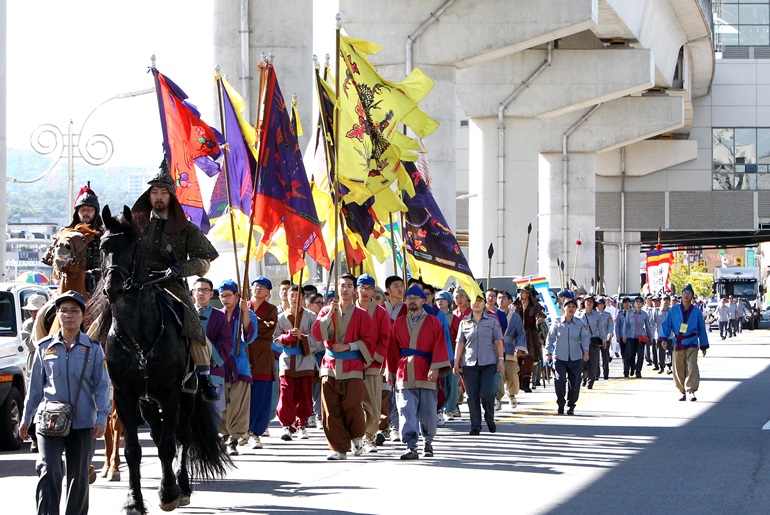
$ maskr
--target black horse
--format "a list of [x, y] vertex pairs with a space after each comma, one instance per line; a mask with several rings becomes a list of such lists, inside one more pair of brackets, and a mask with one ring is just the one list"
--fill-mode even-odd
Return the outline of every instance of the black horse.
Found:
[[[205, 401], [200, 394], [181, 393], [181, 387], [188, 365], [186, 342], [175, 316], [167, 306], [166, 294], [154, 286], [145, 265], [137, 228], [133, 225], [130, 208], [124, 206], [122, 217], [112, 217], [108, 206], [101, 212], [107, 228], [101, 239], [101, 248], [104, 256], [103, 295], [95, 295], [94, 301], [105, 304], [102, 330], [110, 329], [104, 340], [107, 365], [114, 388], [114, 400], [118, 414], [125, 428], [125, 456], [129, 471], [129, 492], [124, 511], [130, 514], [145, 514], [146, 510], [141, 492], [140, 465], [142, 452], [137, 433], [137, 408], [150, 426], [150, 434], [156, 445], [162, 466], [162, 476], [159, 492], [160, 506], [165, 512], [190, 503], [190, 479], [209, 480], [222, 477], [233, 463], [219, 444], [218, 428], [221, 418], [214, 404]], [[179, 471], [174, 475], [173, 461], [180, 446]]]

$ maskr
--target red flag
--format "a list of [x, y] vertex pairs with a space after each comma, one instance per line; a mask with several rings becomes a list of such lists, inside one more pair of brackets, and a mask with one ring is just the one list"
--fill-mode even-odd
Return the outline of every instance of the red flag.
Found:
[[188, 217], [206, 233], [210, 227], [209, 220], [205, 210], [194, 164], [198, 164], [208, 175], [213, 176], [219, 171], [218, 164], [213, 162], [220, 154], [220, 148], [218, 142], [222, 140], [221, 136], [200, 118], [200, 114], [194, 106], [186, 101], [187, 95], [171, 80], [153, 68], [158, 96], [162, 130], [164, 139], [164, 148], [169, 167], [169, 171], [176, 184], [176, 196]]
[[280, 226], [284, 227], [288, 249], [289, 271], [292, 276], [305, 266], [303, 253], [307, 252], [317, 263], [328, 269], [330, 264], [321, 233], [321, 227], [312, 198], [312, 193], [302, 160], [295, 128], [290, 120], [287, 107], [275, 77], [275, 72], [271, 65], [267, 65], [268, 76], [265, 97], [265, 116], [263, 141], [260, 158], [260, 173], [255, 189], [253, 216], [254, 222], [263, 232], [262, 243], [267, 245]]

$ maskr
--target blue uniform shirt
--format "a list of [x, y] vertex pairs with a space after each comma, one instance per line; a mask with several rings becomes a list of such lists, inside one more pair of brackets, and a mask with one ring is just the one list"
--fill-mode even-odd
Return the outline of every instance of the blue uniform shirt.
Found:
[[96, 425], [106, 426], [111, 406], [109, 380], [105, 365], [104, 352], [99, 344], [91, 341], [85, 333], [80, 332], [68, 352], [66, 348], [66, 344], [61, 338], [61, 333], [41, 340], [34, 355], [27, 396], [24, 409], [23, 425], [30, 425], [33, 421], [33, 417], [47, 401], [65, 402], [74, 405], [80, 377], [85, 363], [86, 349], [90, 349], [76, 411], [72, 423], [72, 429], [92, 428]]
[[589, 351], [589, 332], [584, 322], [574, 316], [571, 322], [566, 322], [566, 315], [556, 319], [551, 326], [548, 336], [547, 354], [553, 356], [555, 360], [562, 361], [575, 361], [583, 359], [583, 353]]

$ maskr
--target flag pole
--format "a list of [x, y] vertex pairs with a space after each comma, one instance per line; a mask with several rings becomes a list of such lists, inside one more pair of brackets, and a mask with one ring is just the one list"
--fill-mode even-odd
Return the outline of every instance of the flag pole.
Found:
[[529, 222], [527, 233], [527, 238], [525, 248], [524, 259], [522, 271], [522, 276], [524, 276], [525, 275], [528, 250], [532, 228], [532, 224], [530, 223]]
[[266, 63], [264, 51], [261, 56], [261, 60], [258, 66], [260, 73], [260, 86], [258, 92], [258, 102], [256, 112], [256, 124], [255, 122], [257, 153], [258, 159], [256, 165], [252, 182], [253, 187], [251, 213], [250, 217], [246, 251], [246, 258], [244, 270], [243, 291], [243, 296], [246, 296], [248, 285], [248, 271], [250, 258], [251, 244], [253, 236], [254, 220], [253, 216], [256, 205], [257, 182], [259, 177], [259, 172], [261, 168], [262, 136], [261, 122], [262, 123], [263, 96], [269, 70], [266, 70], [265, 61]]
[[576, 275], [576, 270], [578, 258], [579, 249], [582, 244], [582, 243], [580, 239], [580, 231], [581, 233], [580, 227], [578, 231], [578, 236], [576, 242], [575, 258], [574, 261], [572, 279], [573, 277], [573, 280]]
[[491, 242], [488, 248], [488, 270], [486, 284], [486, 289], [488, 290], [490, 289], [491, 275], [492, 260], [494, 253], [494, 248]]
[[395, 234], [393, 224], [394, 226], [393, 216], [392, 212], [389, 212], [389, 217], [391, 237], [391, 247], [394, 275], [397, 271], [397, 259], [395, 245]]
[[401, 233], [402, 261], [402, 275], [403, 281], [405, 288], [408, 283], [407, 276], [407, 252], [406, 248], [405, 227], [405, 218], [404, 213], [402, 210], [400, 213], [401, 229]]
[[[300, 270], [299, 281], [299, 285], [298, 283], [299, 288], [296, 306], [295, 305], [294, 322], [294, 328], [298, 328], [299, 324], [301, 306], [302, 298], [302, 284], [304, 268], [303, 266]], [[306, 252], [303, 252], [303, 262], [305, 257]]]
[[[341, 74], [340, 55], [340, 37], [342, 15], [338, 12], [336, 16], [336, 47], [335, 80], [335, 92], [337, 97], [335, 106], [334, 135], [334, 145], [335, 157], [333, 165], [334, 171], [333, 185], [334, 205], [334, 261], [337, 261], [339, 236], [339, 217], [340, 213], [339, 198], [339, 175], [338, 171], [339, 155], [340, 113], [340, 78]], [[335, 297], [338, 296], [336, 285], [338, 284], [339, 266], [334, 267], [335, 287]]]
[[[238, 290], [241, 291], [241, 274], [238, 272], [239, 266], [235, 229], [235, 220], [232, 208], [232, 194], [229, 174], [228, 159], [228, 155], [230, 151], [228, 140], [224, 111], [224, 94], [221, 76], [220, 75], [220, 68], [217, 64], [215, 68], [215, 80], [217, 84], [218, 97], [220, 121], [223, 136], [225, 140], [225, 144], [221, 145], [224, 154], [223, 165], [223, 170], [225, 178], [231, 233], [235, 263], [236, 276], [238, 284]], [[236, 346], [237, 354], [239, 354], [240, 340]]]

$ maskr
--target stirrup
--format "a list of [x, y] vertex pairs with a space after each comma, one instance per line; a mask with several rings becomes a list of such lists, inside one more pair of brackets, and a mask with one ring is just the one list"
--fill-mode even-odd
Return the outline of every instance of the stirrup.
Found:
[[196, 394], [198, 387], [198, 376], [194, 371], [190, 371], [184, 376], [181, 391], [183, 393], [192, 394]]

